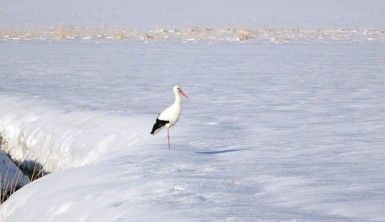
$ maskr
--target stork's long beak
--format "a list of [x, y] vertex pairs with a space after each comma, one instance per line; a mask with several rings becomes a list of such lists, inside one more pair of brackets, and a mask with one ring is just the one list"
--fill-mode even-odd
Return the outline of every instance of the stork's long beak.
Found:
[[186, 98], [189, 99], [189, 98], [185, 92], [180, 89], [179, 91], [181, 94], [182, 95]]

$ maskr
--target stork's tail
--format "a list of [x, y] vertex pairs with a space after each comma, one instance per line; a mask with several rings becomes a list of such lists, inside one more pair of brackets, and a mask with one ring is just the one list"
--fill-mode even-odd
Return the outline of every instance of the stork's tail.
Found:
[[155, 124], [153, 126], [152, 130], [150, 134], [154, 135], [161, 130], [161, 128], [165, 126], [165, 125], [170, 122], [165, 120], [159, 120], [157, 117]]

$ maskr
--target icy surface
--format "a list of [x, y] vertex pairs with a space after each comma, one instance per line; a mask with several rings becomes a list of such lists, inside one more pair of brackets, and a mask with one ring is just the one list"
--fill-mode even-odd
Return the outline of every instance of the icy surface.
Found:
[[[200, 221], [204, 220], [251, 221], [381, 221], [385, 216], [385, 157], [383, 147], [385, 140], [385, 79], [384, 44], [378, 43], [261, 44], [251, 43], [167, 43], [63, 41], [48, 42], [34, 41], [7, 41], [0, 45], [1, 104], [0, 119], [1, 133], [8, 141], [10, 151], [18, 158], [29, 157], [38, 158], [50, 170], [56, 172], [28, 185], [13, 195], [0, 209], [1, 218], [5, 221], [70, 221], [132, 221], [175, 220]], [[172, 131], [173, 149], [169, 151], [163, 133], [155, 137], [150, 136], [151, 125], [159, 111], [172, 101], [172, 85], [179, 83], [192, 99], [184, 104], [184, 110], [180, 121]]]
[[126, 27], [142, 30], [144, 29], [197, 27], [260, 27], [264, 26], [282, 28], [286, 27], [294, 28], [298, 27], [307, 28], [384, 28], [385, 14], [385, 3], [381, 0], [367, 0], [363, 1], [355, 0], [323, 0], [322, 2], [305, 0], [277, 0], [265, 1], [243, 0], [239, 1], [225, 0], [214, 0], [210, 1], [198, 0], [166, 0], [162, 1], [148, 0], [134, 0], [130, 1], [118, 0], [113, 1], [103, 0], [85, 0], [81, 1], [75, 0], [58, 1], [54, 0], [2, 0], [0, 11], [0, 26], [11, 28], [25, 28], [46, 27], [58, 25], [81, 26], [85, 25], [89, 26]]

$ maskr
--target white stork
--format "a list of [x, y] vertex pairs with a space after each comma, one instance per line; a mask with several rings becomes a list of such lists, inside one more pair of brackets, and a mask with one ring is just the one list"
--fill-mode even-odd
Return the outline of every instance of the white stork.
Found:
[[182, 110], [181, 103], [181, 95], [187, 98], [188, 98], [187, 94], [183, 91], [182, 90], [180, 86], [177, 85], [173, 87], [173, 91], [175, 96], [175, 100], [173, 104], [169, 106], [159, 114], [154, 125], [152, 129], [151, 134], [154, 135], [159, 132], [159, 131], [165, 127], [167, 130], [168, 146], [170, 150], [170, 143], [169, 128], [170, 128], [175, 125], [177, 121], [178, 121]]

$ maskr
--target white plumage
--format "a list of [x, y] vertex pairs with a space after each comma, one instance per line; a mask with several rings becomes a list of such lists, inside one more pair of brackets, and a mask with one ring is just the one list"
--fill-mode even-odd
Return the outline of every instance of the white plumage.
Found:
[[173, 104], [169, 106], [159, 114], [153, 127], [151, 133], [152, 134], [154, 135], [164, 128], [167, 128], [167, 132], [168, 144], [170, 150], [170, 145], [169, 128], [170, 128], [175, 125], [177, 121], [178, 121], [182, 111], [181, 102], [181, 95], [187, 98], [189, 98], [188, 97], [184, 91], [180, 88], [181, 87], [177, 85], [173, 87], [173, 91], [175, 96], [175, 100]]

